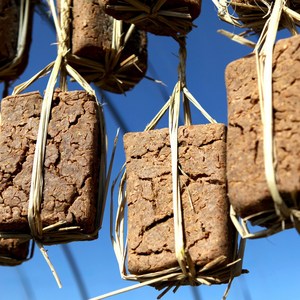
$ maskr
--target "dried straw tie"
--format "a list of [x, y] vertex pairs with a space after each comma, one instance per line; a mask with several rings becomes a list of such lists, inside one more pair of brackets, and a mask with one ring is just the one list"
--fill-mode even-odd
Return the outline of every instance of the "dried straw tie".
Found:
[[127, 252], [125, 239], [125, 217], [126, 197], [125, 193], [126, 175], [126, 171], [120, 172], [119, 176], [121, 176], [118, 194], [118, 206], [114, 225], [113, 218], [113, 192], [118, 179], [115, 180], [112, 185], [111, 206], [111, 238], [113, 246], [118, 263], [121, 277], [126, 280], [137, 281], [141, 283], [122, 289], [118, 290], [90, 299], [95, 300], [103, 299], [138, 288], [148, 285], [152, 285], [159, 290], [163, 290], [157, 299], [159, 299], [171, 289], [174, 288], [174, 292], [182, 285], [188, 285], [197, 286], [203, 284], [210, 285], [230, 281], [222, 299], [226, 299], [231, 284], [234, 277], [238, 276], [243, 272], [242, 267], [242, 262], [245, 244], [245, 240], [241, 241], [239, 249], [238, 250], [236, 241], [235, 260], [224, 267], [217, 267], [224, 262], [225, 257], [222, 256], [209, 263], [197, 272], [188, 252], [185, 248], [182, 210], [180, 189], [178, 171], [178, 124], [179, 120], [181, 96], [183, 96], [184, 113], [185, 125], [191, 124], [191, 117], [189, 103], [190, 102], [212, 123], [217, 123], [203, 108], [190, 93], [186, 86], [186, 52], [185, 37], [176, 39], [180, 45], [179, 55], [180, 61], [178, 70], [179, 74], [179, 80], [176, 85], [171, 96], [167, 102], [144, 130], [152, 130], [169, 108], [169, 125], [172, 161], [173, 208], [174, 216], [174, 227], [175, 253], [179, 266], [160, 271], [142, 275], [133, 275], [127, 273], [126, 264]]
[[[286, 19], [294, 20], [296, 22], [300, 21], [300, 15], [287, 7], [287, 0], [275, 0], [273, 6], [269, 5], [266, 13], [269, 17], [264, 21], [265, 25], [261, 33], [260, 38], [255, 47], [254, 51], [256, 58], [256, 64], [258, 79], [258, 84], [262, 122], [263, 126], [263, 144], [264, 164], [266, 181], [275, 206], [275, 214], [271, 211], [267, 216], [263, 216], [264, 212], [240, 220], [233, 208], [231, 206], [231, 216], [232, 220], [240, 234], [244, 238], [258, 238], [268, 236], [285, 229], [287, 222], [291, 222], [300, 234], [300, 211], [297, 209], [291, 209], [286, 204], [279, 193], [276, 181], [276, 163], [275, 159], [276, 155], [274, 147], [273, 114], [272, 81], [272, 71], [273, 49], [282, 16], [284, 13]], [[228, 10], [228, 2], [224, 0], [212, 0], [218, 8], [218, 12], [222, 19], [234, 25], [241, 24], [236, 22], [236, 19], [229, 15]], [[252, 225], [258, 225], [263, 224], [269, 219], [273, 219], [277, 215], [280, 220], [267, 229], [252, 233], [248, 230], [248, 222], [255, 218]], [[295, 26], [289, 22], [283, 23], [291, 33], [295, 34]]]
[[[218, 15], [221, 20], [240, 28], [251, 28], [237, 35], [222, 29], [217, 31], [236, 42], [250, 47], [255, 48], [256, 44], [245, 38], [247, 36], [253, 33], [253, 30], [260, 32], [271, 15], [275, 2], [276, 1], [266, 0], [255, 1], [255, 5], [247, 4], [230, 0], [212, 0], [218, 11]], [[278, 28], [287, 28], [293, 36], [298, 33], [296, 28], [300, 23], [300, 6], [298, 3], [297, 11], [292, 10], [287, 4], [289, 4], [294, 1], [285, 1], [282, 5], [281, 19]], [[234, 7], [242, 9], [250, 13], [238, 16], [235, 12], [230, 12], [230, 7]], [[260, 2], [263, 5], [259, 5]]]
[[123, 0], [117, 2], [120, 4], [112, 5], [108, 5], [107, 7], [112, 10], [126, 13], [131, 12], [133, 16], [132, 18], [126, 19], [126, 22], [136, 24], [141, 24], [146, 21], [149, 21], [153, 23], [157, 26], [165, 26], [169, 27], [172, 31], [177, 32], [181, 34], [185, 34], [191, 30], [193, 26], [192, 19], [191, 15], [183, 9], [171, 9], [165, 10], [161, 9], [167, 0], [162, 0], [154, 1], [154, 5], [148, 5], [140, 1], [134, 0]]
[[107, 17], [111, 18], [113, 24], [112, 43], [110, 51], [106, 51], [105, 62], [101, 63], [85, 58], [68, 53], [68, 61], [78, 69], [79, 69], [81, 74], [85, 73], [85, 79], [90, 82], [94, 82], [98, 86], [104, 89], [110, 89], [105, 87], [108, 85], [116, 85], [120, 91], [124, 93], [123, 85], [128, 85], [130, 88], [135, 86], [135, 85], [139, 79], [132, 77], [129, 78], [126, 74], [122, 74], [123, 71], [133, 66], [142, 73], [138, 65], [139, 57], [134, 54], [131, 55], [123, 61], [121, 61], [121, 56], [128, 41], [134, 32], [135, 28], [135, 24], [131, 24], [125, 35], [123, 31], [123, 22], [108, 16]]
[[[68, 32], [69, 26], [69, 18], [70, 0], [61, 0], [61, 26], [59, 23], [55, 7], [54, 0], [47, 0], [52, 13], [58, 39], [58, 51], [56, 60], [52, 62], [26, 82], [16, 87], [13, 94], [17, 94], [21, 92], [35, 81], [49, 72], [51, 72], [43, 100], [35, 152], [34, 157], [31, 184], [28, 209], [28, 221], [32, 236], [41, 251], [51, 270], [56, 280], [59, 287], [61, 287], [61, 283], [55, 270], [42, 243], [45, 239], [49, 244], [53, 238], [58, 242], [65, 242], [75, 240], [84, 240], [92, 238], [96, 235], [102, 220], [104, 201], [106, 197], [107, 184], [106, 179], [106, 166], [104, 158], [106, 157], [106, 141], [105, 124], [102, 109], [97, 100], [100, 125], [100, 134], [101, 156], [102, 160], [99, 177], [100, 181], [98, 193], [99, 197], [98, 201], [99, 205], [96, 218], [97, 222], [96, 226], [97, 228], [95, 233], [89, 235], [78, 232], [78, 227], [74, 227], [61, 228], [66, 222], [60, 222], [42, 229], [41, 212], [41, 207], [43, 184], [43, 164], [44, 160], [47, 136], [47, 130], [50, 117], [53, 94], [57, 79], [60, 72], [61, 76], [60, 85], [63, 90], [67, 90], [67, 83], [66, 78], [68, 74], [89, 94], [96, 98], [95, 92], [85, 80], [68, 63], [68, 59], [69, 46], [68, 48], [69, 36]], [[100, 206], [101, 202], [103, 206]]]
[[[0, 68], [0, 77], [15, 77], [17, 70], [18, 66], [22, 63], [22, 61], [25, 49], [27, 34], [29, 25], [30, 5], [30, 0], [21, 0], [20, 2], [19, 27], [18, 34], [17, 49], [17, 53], [15, 58], [10, 62]], [[3, 93], [5, 97], [8, 93], [9, 83], [5, 82], [5, 88]]]

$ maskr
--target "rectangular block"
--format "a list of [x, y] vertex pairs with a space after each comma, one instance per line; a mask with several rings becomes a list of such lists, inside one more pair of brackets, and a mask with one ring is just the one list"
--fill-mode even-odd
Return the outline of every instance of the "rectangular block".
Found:
[[0, 265], [7, 266], [13, 266], [21, 264], [27, 257], [29, 253], [29, 241], [25, 242], [15, 238], [13, 239], [8, 239], [0, 238]]
[[[130, 89], [144, 77], [147, 69], [147, 37], [146, 32], [139, 30], [135, 28], [125, 44], [124, 39], [129, 30], [129, 24], [122, 23], [120, 42], [120, 46], [118, 49], [113, 49], [113, 18], [105, 14], [102, 1], [96, 0], [73, 0], [71, 13], [72, 27], [71, 49], [73, 54], [79, 57], [91, 60], [95, 64], [87, 63], [80, 63], [76, 60], [71, 62], [81, 74], [88, 82], [92, 82], [104, 89], [116, 93], [122, 93]], [[127, 64], [132, 57], [135, 56], [134, 64]], [[121, 52], [117, 50], [122, 48]], [[98, 66], [101, 64], [102, 68]]]
[[[227, 172], [229, 199], [234, 208], [240, 216], [244, 217], [261, 212], [274, 209], [273, 201], [267, 186], [264, 169], [263, 150], [263, 130], [260, 110], [255, 59], [254, 55], [250, 55], [229, 64], [226, 70], [226, 80], [228, 103], [228, 117], [229, 121], [227, 143]], [[273, 83], [274, 137], [276, 156], [276, 175], [279, 192], [288, 205], [292, 207], [299, 207], [300, 175], [300, 105], [299, 97], [300, 93], [300, 35], [277, 42], [275, 47], [273, 61]]]
[[[126, 156], [126, 193], [128, 205], [128, 269], [133, 274], [142, 274], [170, 268], [178, 265], [174, 251], [174, 239], [171, 160], [169, 133], [168, 128], [143, 132], [127, 133], [124, 137], [124, 144]], [[182, 171], [180, 175], [180, 181], [183, 210], [186, 248], [196, 266], [200, 267], [222, 255], [227, 256], [226, 265], [232, 258], [232, 249], [233, 243], [231, 222], [229, 218], [228, 203], [226, 194], [225, 163], [226, 159], [225, 146], [225, 135], [226, 127], [222, 124], [203, 125], [180, 127], [178, 135], [179, 155], [179, 164]]]
[[[33, 18], [33, 8], [34, 4], [29, 1], [28, 20], [28, 25], [25, 32], [24, 42], [22, 42], [23, 50], [22, 55], [18, 55], [18, 40], [21, 40], [19, 35], [22, 34], [19, 32], [20, 24], [20, 20], [24, 20], [24, 16], [21, 15], [21, 11], [25, 9], [21, 7], [21, 1], [13, 0], [0, 0], [0, 38], [1, 42], [0, 47], [0, 81], [9, 81], [17, 79], [27, 66], [31, 41], [32, 26]], [[13, 61], [19, 56], [20, 56], [18, 61]], [[23, 23], [22, 30], [24, 30], [24, 25]]]
[[[98, 108], [94, 98], [83, 91], [63, 92], [58, 90], [54, 94], [53, 103], [49, 125], [44, 167], [44, 183], [41, 215], [43, 227], [55, 224], [60, 221], [66, 221], [65, 227], [74, 226], [79, 226], [82, 233], [92, 233], [95, 229], [95, 220], [97, 204], [100, 159], [106, 159], [99, 157], [100, 148], [99, 135], [99, 121]], [[29, 233], [29, 229], [27, 219], [29, 194], [31, 181], [32, 166], [40, 115], [42, 98], [38, 92], [34, 92], [25, 94], [7, 97], [2, 100], [1, 105], [0, 159], [0, 231], [13, 231]]]

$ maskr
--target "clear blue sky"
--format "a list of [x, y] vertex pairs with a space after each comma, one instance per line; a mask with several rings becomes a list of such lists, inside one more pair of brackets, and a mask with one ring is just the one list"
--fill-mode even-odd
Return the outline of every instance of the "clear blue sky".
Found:
[[[251, 49], [237, 44], [218, 34], [216, 29], [225, 28], [233, 32], [240, 31], [218, 20], [216, 11], [211, 1], [203, 0], [202, 15], [194, 22], [197, 26], [188, 36], [187, 82], [189, 90], [213, 117], [220, 122], [227, 123], [226, 98], [224, 80], [224, 69], [228, 63], [249, 53]], [[285, 299], [294, 300], [299, 299], [300, 292], [299, 277], [299, 256], [300, 240], [298, 234], [292, 229], [265, 239], [248, 241], [243, 265], [250, 273], [237, 278], [232, 285], [228, 300], [262, 300], [266, 299], [279, 300]], [[58, 245], [47, 247], [49, 255], [62, 281], [63, 289], [58, 289], [49, 269], [38, 249], [32, 259], [18, 267], [0, 267], [0, 299], [21, 300], [54, 300], [67, 299], [78, 300], [82, 298], [62, 247]], [[72, 243], [69, 246], [76, 261], [89, 297], [94, 297], [104, 293], [130, 285], [132, 283], [121, 280], [109, 237], [109, 206], [105, 211], [103, 226], [96, 241]], [[160, 87], [151, 81], [145, 79], [125, 96], [109, 94], [111, 102], [126, 124], [129, 131], [141, 131], [159, 110], [166, 99], [161, 92]], [[151, 67], [148, 72], [149, 76], [162, 80], [167, 86], [164, 92], [170, 95], [177, 79], [177, 45], [171, 38], [149, 35], [149, 60]], [[55, 35], [46, 22], [35, 14], [35, 19], [30, 59], [28, 67], [18, 82], [25, 81], [53, 60], [56, 54]], [[115, 300], [130, 299], [140, 299], [149, 300], [156, 299], [157, 291], [149, 286], [135, 291], [114, 297]], [[225, 285], [207, 287], [203, 286], [197, 288], [201, 300], [220, 300], [225, 289]], [[110, 154], [114, 136], [119, 125], [109, 110], [109, 105], [104, 105]], [[178, 289], [177, 294], [169, 293], [163, 299], [196, 299], [190, 286]], [[115, 177], [124, 161], [122, 146], [122, 138], [120, 138], [112, 176]], [[46, 86], [45, 78], [28, 89], [43, 92]], [[200, 114], [194, 111], [193, 122], [197, 124], [206, 122]], [[166, 127], [165, 120], [159, 127]]]

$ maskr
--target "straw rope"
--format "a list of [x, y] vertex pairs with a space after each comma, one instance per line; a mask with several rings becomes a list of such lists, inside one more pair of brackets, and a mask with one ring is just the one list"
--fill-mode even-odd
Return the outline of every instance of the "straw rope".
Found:
[[158, 28], [162, 26], [170, 28], [171, 31], [181, 35], [187, 34], [194, 27], [191, 16], [187, 7], [181, 8], [164, 10], [162, 7], [167, 0], [162, 0], [154, 1], [154, 3], [149, 5], [140, 1], [134, 0], [120, 0], [114, 5], [106, 5], [107, 9], [114, 11], [117, 13], [131, 13], [133, 17], [126, 19], [126, 22], [135, 24], [139, 26], [148, 21], [158, 27]]
[[[285, 26], [289, 30], [291, 34], [296, 34], [295, 25], [299, 25], [300, 15], [288, 7], [289, 1], [285, 0], [275, 0], [272, 6], [268, 1], [262, 1], [266, 6], [262, 10], [265, 16], [264, 25], [260, 37], [254, 49], [258, 79], [258, 85], [261, 116], [263, 128], [263, 152], [265, 176], [268, 188], [274, 203], [275, 210], [264, 211], [244, 218], [240, 218], [231, 206], [231, 218], [236, 228], [242, 237], [252, 239], [264, 237], [271, 235], [288, 228], [294, 227], [300, 234], [300, 213], [299, 208], [289, 208], [280, 195], [276, 181], [276, 152], [274, 147], [273, 112], [272, 80], [273, 62], [273, 50], [276, 39], [277, 33], [281, 26]], [[212, 0], [217, 7], [219, 16], [225, 21], [237, 26], [236, 19], [229, 14], [228, 9], [229, 4], [233, 5], [233, 1], [229, 2], [225, 0]], [[270, 224], [267, 229], [261, 230], [251, 234], [248, 225], [248, 221], [253, 225], [265, 226], [266, 223]], [[235, 3], [235, 5], [240, 5], [249, 6], [247, 4]]]
[[30, 0], [20, 0], [20, 4], [19, 25], [18, 36], [17, 49], [17, 53], [14, 59], [10, 62], [1, 67], [0, 68], [0, 78], [12, 78], [16, 76], [17, 74], [18, 68], [21, 63], [22, 65], [22, 62], [24, 54], [26, 48], [26, 44], [27, 34], [29, 26], [30, 4]]
[[[128, 274], [126, 266], [127, 252], [126, 248], [125, 227], [126, 191], [125, 193], [126, 177], [125, 164], [118, 176], [112, 184], [111, 193], [111, 212], [110, 221], [111, 239], [113, 247], [118, 263], [121, 277], [126, 280], [137, 281], [141, 283], [122, 289], [118, 290], [90, 299], [91, 300], [103, 299], [138, 288], [148, 285], [152, 285], [157, 289], [162, 291], [158, 298], [159, 299], [174, 287], [174, 292], [182, 285], [187, 285], [197, 286], [203, 284], [208, 285], [228, 282], [228, 286], [222, 299], [226, 299], [231, 284], [234, 277], [238, 276], [246, 271], [242, 269], [242, 263], [245, 245], [245, 240], [241, 240], [238, 250], [238, 236], [236, 236], [233, 262], [226, 265], [221, 265], [227, 257], [221, 256], [206, 265], [197, 271], [185, 247], [183, 222], [180, 187], [178, 172], [178, 125], [181, 100], [187, 102], [183, 105], [185, 117], [185, 124], [191, 124], [191, 118], [189, 105], [189, 101], [207, 118], [210, 123], [216, 123], [216, 121], [209, 115], [189, 92], [186, 86], [186, 51], [185, 36], [177, 40], [179, 44], [179, 62], [178, 71], [179, 79], [175, 86], [172, 94], [168, 101], [146, 127], [146, 131], [154, 129], [154, 128], [165, 113], [169, 109], [169, 126], [171, 150], [172, 162], [172, 175], [174, 226], [175, 254], [178, 262], [178, 266], [165, 270], [142, 275], [136, 275]], [[114, 224], [113, 220], [114, 204], [113, 206], [114, 190], [119, 178], [120, 178], [118, 193], [118, 199], [116, 215]]]

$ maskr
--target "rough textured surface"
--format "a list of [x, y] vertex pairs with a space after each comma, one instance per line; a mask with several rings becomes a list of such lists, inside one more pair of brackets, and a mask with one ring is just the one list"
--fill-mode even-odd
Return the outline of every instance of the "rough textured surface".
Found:
[[[170, 10], [175, 10], [182, 13], [190, 14], [192, 21], [198, 17], [200, 13], [202, 0], [166, 0], [166, 2], [162, 5], [161, 10], [167, 11]], [[157, 18], [157, 15], [153, 14], [151, 19], [145, 19], [141, 22], [134, 22], [138, 27], [142, 29], [157, 35], [175, 36], [179, 32], [166, 25], [166, 21], [162, 22]], [[113, 8], [114, 5], [128, 5], [128, 3], [124, 4], [124, 1], [118, 0], [99, 0], [99, 2], [105, 4], [105, 11], [110, 15], [118, 19], [126, 21], [131, 22], [131, 20], [142, 14], [141, 12], [135, 13], [137, 12], [131, 11], [131, 12], [115, 10]], [[137, 2], [151, 6], [152, 9], [158, 1], [141, 0]], [[183, 22], [181, 18], [167, 17], [166, 19], [173, 22], [177, 22], [182, 25]], [[181, 34], [185, 34], [192, 29], [190, 25], [188, 25], [186, 30], [179, 33]]]
[[[249, 56], [233, 62], [226, 67], [226, 81], [228, 100], [228, 115], [229, 121], [227, 151], [227, 171], [229, 198], [233, 206], [242, 217], [273, 208], [273, 203], [266, 184], [262, 149], [263, 145], [262, 127], [257, 82], [255, 56]], [[275, 145], [277, 162], [276, 173], [279, 191], [288, 203], [292, 203], [291, 193], [295, 193], [296, 199], [299, 204], [300, 178], [300, 104], [299, 100], [300, 88], [300, 35], [288, 39], [280, 40], [275, 47], [273, 66], [273, 96]]]
[[[72, 53], [78, 56], [92, 60], [98, 63], [105, 64], [108, 54], [113, 54], [112, 45], [113, 23], [113, 19], [109, 16], [105, 14], [103, 6], [99, 4], [98, 0], [87, 1], [85, 0], [73, 0], [72, 19]], [[132, 80], [137, 84], [144, 76], [147, 69], [147, 36], [145, 32], [140, 30], [135, 29], [125, 46], [115, 66], [114, 66], [103, 75], [93, 74], [89, 77], [90, 71], [85, 72], [83, 67], [78, 67], [84, 77], [89, 81], [95, 82], [103, 88], [112, 92], [121, 93], [128, 90], [133, 87], [126, 83], [126, 78]], [[138, 59], [136, 66], [132, 65], [128, 68], [122, 68], [122, 63], [134, 54]], [[112, 75], [117, 72], [120, 78], [125, 77], [121, 91]], [[123, 24], [123, 38], [128, 30], [129, 24]]]
[[[17, 55], [18, 38], [19, 32], [20, 5], [20, 1], [14, 0], [0, 0], [0, 40], [2, 41], [0, 47], [0, 68], [12, 62]], [[14, 80], [23, 72], [27, 65], [31, 41], [31, 37], [33, 17], [33, 4], [31, 3], [30, 5], [28, 21], [28, 28], [24, 47], [24, 52], [19, 63], [15, 67], [11, 72], [4, 74], [6, 75], [0, 73], [0, 81]]]
[[[0, 241], [0, 265], [17, 265], [19, 264], [27, 258], [29, 251], [29, 242], [21, 242], [21, 240], [17, 239], [7, 239], [1, 238]], [[13, 259], [13, 261], [9, 262], [8, 258]]]
[[[124, 136], [124, 144], [126, 155], [126, 163], [127, 185], [126, 191], [128, 206], [128, 263], [129, 271], [134, 274], [140, 274], [169, 268], [178, 265], [174, 252], [174, 236], [172, 198], [172, 189], [170, 147], [168, 129], [162, 129], [145, 132], [135, 133], [129, 133]], [[194, 263], [201, 267], [222, 254], [228, 257], [227, 263], [231, 256], [232, 246], [231, 230], [228, 211], [228, 203], [226, 195], [225, 174], [225, 126], [220, 124], [183, 127], [179, 128], [179, 163], [185, 175], [180, 175], [181, 190], [183, 205], [186, 246]]]
[[[77, 225], [81, 227], [84, 233], [90, 233], [95, 230], [94, 226], [99, 168], [99, 144], [98, 139], [99, 127], [96, 102], [94, 98], [81, 91], [72, 92], [56, 92], [54, 96], [52, 112], [48, 130], [48, 136], [44, 166], [44, 184], [42, 208], [41, 214], [43, 226], [50, 225], [62, 220], [67, 222], [66, 226]], [[41, 107], [41, 97], [37, 91], [26, 94], [6, 97], [2, 100], [1, 107], [2, 118], [0, 140], [0, 231], [7, 231], [16, 230], [20, 232], [28, 232], [27, 213], [33, 159]]]

